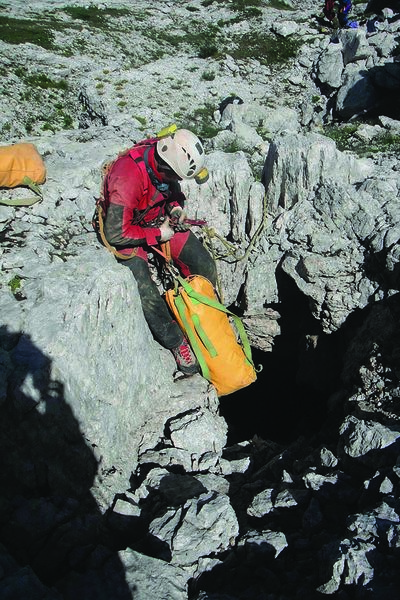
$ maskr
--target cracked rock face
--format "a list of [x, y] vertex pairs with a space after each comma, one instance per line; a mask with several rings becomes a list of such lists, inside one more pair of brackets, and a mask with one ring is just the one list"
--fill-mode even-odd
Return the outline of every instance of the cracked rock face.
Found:
[[[331, 597], [385, 600], [399, 596], [400, 509], [399, 228], [400, 171], [395, 142], [399, 134], [397, 41], [400, 19], [395, 7], [384, 8], [375, 31], [369, 31], [358, 5], [359, 29], [321, 33], [312, 2], [279, 6], [231, 2], [98, 3], [15, 2], [1, 8], [0, 39], [3, 104], [0, 116], [0, 139], [3, 146], [23, 140], [35, 143], [48, 168], [43, 201], [28, 207], [0, 206], [2, 320], [0, 326], [0, 597], [45, 600], [75, 599], [134, 600], [287, 600]], [[222, 399], [202, 376], [181, 377], [171, 353], [158, 345], [147, 328], [133, 276], [98, 241], [90, 226], [104, 162], [173, 121], [196, 131], [204, 140], [210, 177], [205, 186], [182, 182], [190, 218], [207, 220], [208, 227], [193, 230], [216, 259], [223, 302], [242, 316], [260, 371], [252, 387]], [[337, 122], [340, 136], [350, 129], [350, 151], [325, 134]], [[0, 197], [25, 198], [26, 189], [1, 190]]]

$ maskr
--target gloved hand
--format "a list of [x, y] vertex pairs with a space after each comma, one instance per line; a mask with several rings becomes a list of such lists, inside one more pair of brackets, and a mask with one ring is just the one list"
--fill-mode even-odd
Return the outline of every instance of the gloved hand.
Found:
[[161, 235], [160, 242], [165, 242], [169, 240], [173, 237], [175, 233], [174, 229], [171, 228], [169, 219], [166, 219], [162, 224], [160, 227]]
[[186, 231], [189, 229], [189, 225], [185, 223], [187, 216], [186, 211], [179, 207], [173, 207], [170, 213], [171, 218], [174, 222], [173, 226], [174, 226], [175, 231]]

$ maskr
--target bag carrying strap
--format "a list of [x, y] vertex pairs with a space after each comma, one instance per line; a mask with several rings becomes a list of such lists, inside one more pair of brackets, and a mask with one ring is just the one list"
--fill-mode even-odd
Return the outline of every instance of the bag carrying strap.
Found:
[[200, 346], [196, 337], [190, 325], [189, 321], [186, 316], [185, 305], [184, 301], [182, 297], [178, 295], [175, 299], [175, 305], [177, 309], [183, 325], [190, 344], [195, 354], [201, 369], [202, 374], [205, 379], [210, 380], [210, 374], [208, 366], [205, 360], [201, 350]]
[[169, 264], [173, 261], [172, 260], [171, 249], [169, 240], [160, 244], [161, 252], [156, 248], [154, 246], [153, 249], [154, 249], [164, 257], [168, 265]]
[[25, 176], [20, 184], [27, 187], [38, 196], [37, 197], [23, 198], [19, 198], [11, 199], [13, 198], [3, 199], [0, 198], [0, 204], [10, 206], [17, 206], [15, 207], [24, 206], [29, 206], [43, 200], [43, 195], [41, 190], [39, 186], [29, 177]]

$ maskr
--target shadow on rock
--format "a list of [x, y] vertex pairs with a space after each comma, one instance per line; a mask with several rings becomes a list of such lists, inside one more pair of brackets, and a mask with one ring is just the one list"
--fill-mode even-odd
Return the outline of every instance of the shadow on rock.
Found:
[[[0, 329], [0, 370], [3, 377], [0, 389], [0, 536], [5, 549], [11, 556], [3, 557], [2, 564], [15, 563], [11, 573], [0, 581], [0, 596], [34, 598], [32, 580], [52, 588], [51, 598], [79, 598], [102, 600], [130, 600], [134, 590], [126, 582], [124, 568], [113, 545], [113, 539], [90, 491], [96, 474], [98, 465], [92, 449], [84, 438], [78, 423], [64, 397], [63, 386], [52, 378], [50, 361], [26, 335], [17, 336], [2, 325]], [[30, 573], [26, 581], [26, 589], [21, 588], [21, 569]]]
[[350, 74], [338, 92], [336, 102], [336, 110], [338, 118], [346, 120], [361, 116], [368, 117], [373, 117], [384, 115], [394, 119], [400, 119], [400, 110], [398, 101], [398, 97], [400, 89], [400, 63], [388, 63], [381, 66], [376, 66], [367, 70], [363, 69], [359, 71]]

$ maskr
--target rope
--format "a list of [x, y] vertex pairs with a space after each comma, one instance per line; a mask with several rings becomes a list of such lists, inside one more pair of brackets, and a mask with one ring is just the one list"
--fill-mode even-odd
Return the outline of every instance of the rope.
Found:
[[[238, 257], [236, 254], [237, 250], [234, 245], [230, 243], [213, 229], [214, 228], [203, 227], [208, 239], [208, 244], [207, 246], [212, 255], [215, 260], [223, 260], [233, 256], [233, 263], [247, 260], [255, 244], [263, 232], [267, 224], [267, 196], [265, 192], [263, 200], [263, 211], [261, 223], [260, 223], [243, 255]], [[224, 246], [230, 251], [226, 254], [216, 255], [211, 240], [215, 237], [219, 239]]]
[[236, 262], [243, 260], [247, 260], [250, 253], [256, 242], [263, 232], [267, 224], [267, 195], [265, 192], [263, 200], [263, 205], [262, 218], [261, 222], [249, 243], [249, 244], [245, 252], [241, 257], [237, 258]]

